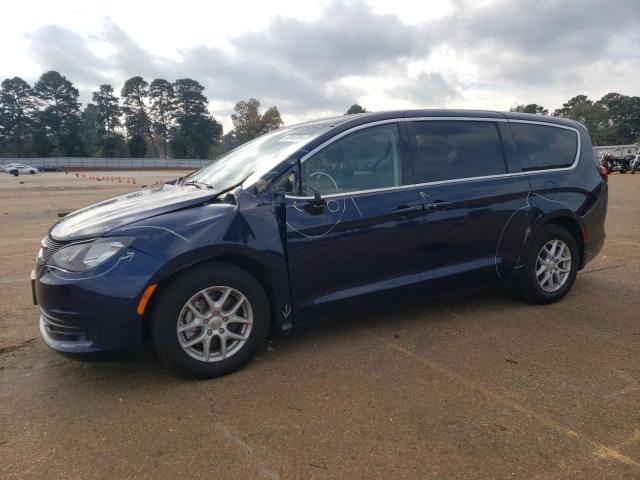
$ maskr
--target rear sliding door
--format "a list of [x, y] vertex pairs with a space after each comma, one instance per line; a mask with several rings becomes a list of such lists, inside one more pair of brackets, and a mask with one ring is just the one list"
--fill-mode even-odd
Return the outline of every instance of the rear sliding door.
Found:
[[526, 176], [521, 174], [517, 166], [509, 166], [504, 155], [501, 137], [501, 125], [495, 120], [430, 120], [409, 122], [409, 133], [413, 148], [413, 162], [419, 194], [423, 203], [422, 278], [425, 297], [500, 284], [509, 279], [519, 261], [518, 256], [526, 235], [530, 186]]

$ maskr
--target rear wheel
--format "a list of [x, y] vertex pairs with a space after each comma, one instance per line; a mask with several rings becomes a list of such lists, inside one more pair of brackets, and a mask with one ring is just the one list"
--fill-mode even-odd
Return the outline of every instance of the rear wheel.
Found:
[[546, 225], [540, 232], [531, 245], [529, 249], [520, 281], [520, 292], [524, 298], [532, 302], [542, 304], [551, 303], [559, 300], [566, 295], [571, 288], [575, 280], [579, 264], [579, 253], [576, 241], [569, 231], [559, 225]]
[[253, 358], [265, 340], [268, 330], [270, 309], [266, 294], [257, 280], [244, 270], [226, 263], [210, 263], [195, 268], [178, 277], [160, 291], [153, 310], [152, 329], [153, 342], [161, 358], [170, 366], [186, 375], [198, 378], [210, 378], [230, 373], [240, 368]]

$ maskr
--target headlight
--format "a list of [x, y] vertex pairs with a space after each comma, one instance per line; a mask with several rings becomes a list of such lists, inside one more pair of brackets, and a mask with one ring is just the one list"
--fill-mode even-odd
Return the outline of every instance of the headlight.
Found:
[[53, 254], [46, 264], [68, 271], [75, 272], [83, 272], [95, 267], [109, 259], [128, 246], [133, 242], [134, 237], [113, 237], [109, 238], [100, 238], [95, 241], [75, 244], [62, 248]]

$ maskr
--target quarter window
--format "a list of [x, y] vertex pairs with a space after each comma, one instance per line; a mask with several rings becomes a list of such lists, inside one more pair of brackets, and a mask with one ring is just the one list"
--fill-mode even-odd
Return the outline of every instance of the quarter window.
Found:
[[411, 128], [415, 143], [415, 152], [414, 159], [416, 182], [422, 183], [494, 175], [506, 173], [506, 168], [497, 127], [494, 122], [476, 121], [434, 121], [412, 122]]
[[575, 131], [558, 127], [514, 122], [510, 124], [512, 129], [524, 172], [525, 171], [569, 167], [574, 163], [576, 157], [578, 136]]
[[402, 165], [400, 152], [398, 128], [396, 124], [385, 124], [364, 129], [350, 134], [332, 143], [302, 163], [301, 170], [302, 190], [305, 195], [313, 195], [315, 191], [323, 195], [393, 187], [402, 185]]

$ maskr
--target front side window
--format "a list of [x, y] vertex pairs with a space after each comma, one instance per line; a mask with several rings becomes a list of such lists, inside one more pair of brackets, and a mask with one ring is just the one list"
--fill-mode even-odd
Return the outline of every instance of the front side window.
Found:
[[477, 121], [462, 121], [446, 120], [444, 121], [433, 121], [411, 122], [411, 129], [415, 147], [414, 159], [416, 182], [423, 183], [486, 176], [507, 173], [497, 126], [493, 122]]
[[304, 195], [313, 195], [315, 191], [323, 195], [393, 187], [402, 185], [402, 168], [397, 124], [385, 124], [364, 129], [350, 134], [332, 143], [304, 161], [301, 166], [301, 174], [302, 190]]
[[568, 167], [572, 165], [576, 157], [578, 137], [575, 131], [559, 127], [513, 122], [511, 126], [524, 171]]

